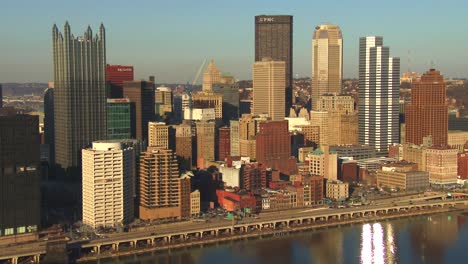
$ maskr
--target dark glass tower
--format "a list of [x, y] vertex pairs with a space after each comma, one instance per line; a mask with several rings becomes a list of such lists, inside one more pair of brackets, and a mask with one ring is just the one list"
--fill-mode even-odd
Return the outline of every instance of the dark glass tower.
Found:
[[92, 30], [89, 26], [82, 37], [73, 37], [68, 21], [65, 25], [63, 35], [58, 29], [56, 25], [53, 26], [52, 33], [53, 46], [54, 78], [55, 146], [56, 163], [63, 169], [79, 169], [81, 162], [81, 150], [96, 140], [106, 139], [106, 66], [105, 29], [101, 23], [98, 35], [93, 36]]
[[39, 123], [38, 116], [26, 115], [18, 115], [14, 113], [0, 116], [0, 238], [4, 236], [22, 235], [36, 232], [40, 224], [40, 171], [39, 166], [40, 162], [39, 141]]
[[285, 99], [286, 104], [285, 111], [287, 117], [293, 102], [292, 91], [293, 79], [293, 17], [289, 15], [260, 15], [255, 17], [255, 61], [262, 61], [262, 58], [269, 57], [276, 61], [284, 61], [286, 64], [286, 84]]
[[49, 149], [49, 164], [55, 164], [55, 141], [54, 108], [54, 88], [49, 88], [45, 91], [44, 98], [44, 140]]

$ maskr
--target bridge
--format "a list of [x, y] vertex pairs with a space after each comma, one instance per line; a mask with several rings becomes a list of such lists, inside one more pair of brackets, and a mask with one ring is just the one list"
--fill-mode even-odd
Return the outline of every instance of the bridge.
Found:
[[[171, 246], [182, 242], [199, 241], [203, 239], [209, 239], [237, 235], [243, 235], [254, 232], [311, 225], [311, 227], [332, 222], [344, 222], [350, 220], [378, 216], [384, 217], [397, 213], [405, 213], [437, 209], [448, 209], [457, 206], [468, 206], [468, 200], [443, 200], [439, 201], [427, 201], [407, 203], [398, 205], [381, 205], [339, 209], [328, 209], [316, 211], [306, 209], [296, 213], [281, 215], [280, 213], [267, 219], [249, 219], [236, 223], [232, 222], [210, 223], [191, 224], [183, 227], [166, 228], [157, 232], [146, 231], [122, 233], [108, 238], [84, 241], [68, 241], [68, 248], [78, 250], [80, 255], [97, 254], [117, 252], [122, 249], [135, 250], [141, 248], [171, 248]], [[0, 260], [9, 260], [11, 264], [16, 264], [20, 261], [28, 260], [38, 264], [45, 253], [45, 246], [43, 242], [36, 247], [29, 247], [22, 250], [13, 250], [9, 252], [0, 253]]]

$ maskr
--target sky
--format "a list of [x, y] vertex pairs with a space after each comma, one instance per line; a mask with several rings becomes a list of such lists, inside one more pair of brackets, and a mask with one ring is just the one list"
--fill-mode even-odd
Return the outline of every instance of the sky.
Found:
[[72, 32], [75, 36], [82, 35], [89, 24], [96, 33], [101, 22], [106, 26], [107, 64], [135, 65], [135, 79], [142, 79], [154, 74], [158, 83], [185, 83], [192, 80], [204, 59], [214, 59], [221, 71], [232, 74], [238, 79], [251, 79], [254, 56], [254, 16], [262, 14], [282, 14], [294, 16], [293, 37], [293, 72], [296, 77], [311, 77], [311, 41], [315, 26], [326, 22], [336, 24], [342, 29], [344, 43], [343, 64], [345, 78], [356, 78], [358, 69], [358, 49], [359, 37], [376, 35], [384, 37], [384, 45], [390, 47], [391, 56], [401, 57], [401, 73], [410, 70], [420, 72], [426, 71], [432, 64], [447, 77], [468, 77], [468, 0], [321, 0], [131, 0], [0, 0], [0, 83], [11, 82], [46, 82], [53, 79], [51, 28], [55, 22], [62, 32], [66, 20], [70, 23]]

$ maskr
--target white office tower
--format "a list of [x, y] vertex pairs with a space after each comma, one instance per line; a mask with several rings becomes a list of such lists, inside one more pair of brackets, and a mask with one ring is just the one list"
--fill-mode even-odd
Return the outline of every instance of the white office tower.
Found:
[[375, 148], [378, 156], [388, 156], [388, 146], [394, 143], [399, 143], [399, 94], [400, 84], [399, 80], [400, 72], [400, 63], [399, 58], [393, 58], [389, 56], [389, 48], [383, 46], [383, 38], [373, 36], [360, 38], [359, 63], [359, 101], [358, 105], [359, 111], [359, 144], [368, 145]]
[[88, 225], [94, 228], [101, 227], [114, 227], [121, 224], [124, 225], [130, 223], [133, 219], [134, 212], [133, 199], [133, 182], [135, 171], [134, 153], [133, 148], [119, 141], [97, 141], [92, 143], [92, 148], [82, 149], [82, 190], [83, 224]]

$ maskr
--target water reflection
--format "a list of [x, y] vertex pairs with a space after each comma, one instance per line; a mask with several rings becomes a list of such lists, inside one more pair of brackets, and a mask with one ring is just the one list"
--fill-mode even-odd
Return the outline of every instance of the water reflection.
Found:
[[468, 240], [468, 214], [443, 214], [439, 215], [371, 223], [341, 228], [333, 228], [317, 231], [305, 232], [284, 237], [269, 239], [246, 241], [240, 241], [217, 246], [179, 250], [169, 253], [155, 252], [140, 256], [124, 257], [117, 259], [104, 260], [100, 263], [148, 263], [215, 264], [238, 264], [260, 264], [291, 263], [295, 264], [322, 263], [359, 263], [363, 264], [422, 263], [443, 263], [460, 262], [459, 257], [468, 254], [466, 247], [460, 245]]

